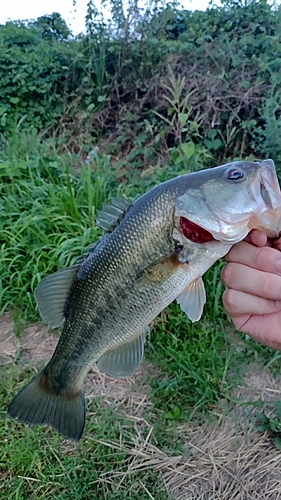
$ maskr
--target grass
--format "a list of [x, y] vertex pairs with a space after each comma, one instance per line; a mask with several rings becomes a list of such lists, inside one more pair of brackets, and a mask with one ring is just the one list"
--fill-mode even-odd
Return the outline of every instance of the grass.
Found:
[[[49, 498], [77, 500], [120, 499], [168, 500], [174, 497], [165, 493], [164, 478], [170, 474], [177, 457], [186, 453], [180, 428], [185, 425], [184, 434], [197, 425], [202, 425], [212, 417], [210, 413], [222, 399], [231, 400], [231, 390], [240, 380], [240, 368], [254, 359], [280, 374], [280, 355], [242, 338], [238, 349], [232, 345], [225, 331], [226, 319], [220, 302], [222, 287], [219, 278], [221, 263], [204, 275], [208, 300], [202, 320], [194, 325], [182, 313], [176, 304], [172, 304], [154, 322], [146, 348], [146, 360], [150, 363], [117, 397], [101, 394], [97, 397], [89, 397], [87, 404], [87, 422], [84, 438], [76, 445], [64, 442], [51, 430], [43, 427], [31, 429], [6, 419], [6, 407], [15, 393], [39, 366], [35, 363], [23, 364], [20, 359], [9, 367], [1, 368], [0, 395], [1, 422], [0, 427], [0, 499], [12, 498], [17, 500]], [[173, 165], [168, 168], [155, 168], [143, 173], [129, 164], [126, 172], [107, 155], [99, 155], [88, 165], [76, 155], [59, 155], [51, 142], [40, 142], [38, 138], [18, 129], [11, 136], [9, 142], [2, 141], [0, 156], [0, 233], [1, 249], [0, 272], [0, 311], [13, 311], [20, 332], [22, 324], [38, 318], [33, 297], [33, 290], [44, 275], [71, 264], [102, 234], [95, 224], [95, 215], [103, 200], [121, 193], [133, 199], [154, 185], [180, 172]]]
[[1, 310], [20, 308], [29, 320], [34, 314], [33, 290], [43, 276], [71, 263], [84, 253], [86, 248], [102, 234], [95, 225], [96, 209], [109, 194], [112, 177], [108, 172], [105, 176], [108, 158], [105, 158], [101, 169], [98, 160], [94, 169], [83, 165], [79, 173], [75, 173], [76, 158], [65, 155], [60, 159], [50, 147], [41, 145], [38, 141], [38, 148], [19, 157], [16, 156], [16, 145], [10, 143], [8, 148], [0, 154], [0, 187], [2, 222], [0, 229], [2, 242], [0, 270], [1, 280]]
[[228, 368], [228, 358], [231, 354], [229, 343], [222, 327], [218, 325], [214, 330], [214, 323], [204, 320], [201, 325], [193, 324], [182, 314], [176, 304], [172, 304], [160, 317], [149, 346], [148, 358], [158, 366], [158, 373], [152, 384], [154, 402], [161, 408], [164, 406], [166, 411], [165, 415], [167, 419], [179, 418], [190, 419], [195, 412], [204, 418], [209, 404], [215, 403], [225, 391], [226, 375]]
[[[147, 499], [147, 494], [140, 484], [143, 482], [149, 485], [155, 499], [161, 499], [161, 485], [156, 476], [144, 469], [136, 474], [132, 474], [118, 486], [120, 479], [117, 474], [116, 481], [105, 482], [102, 477], [109, 473], [114, 476], [114, 472], [124, 473], [130, 462], [130, 455], [128, 450], [134, 448], [136, 433], [134, 429], [134, 422], [97, 399], [90, 403], [85, 439], [77, 445], [64, 442], [51, 431], [41, 428], [29, 429], [25, 426], [19, 426], [6, 420], [2, 405], [2, 415], [4, 424], [1, 428], [1, 436], [0, 469], [1, 473], [0, 492], [0, 498], [26, 499], [49, 498], [63, 499], [118, 499], [124, 498], [124, 491], [130, 490], [130, 499]], [[17, 377], [9, 374], [6, 384], [6, 389], [8, 393], [15, 388]], [[7, 398], [2, 386], [2, 402]], [[11, 441], [11, 429], [13, 435]], [[27, 372], [25, 376], [31, 375]]]

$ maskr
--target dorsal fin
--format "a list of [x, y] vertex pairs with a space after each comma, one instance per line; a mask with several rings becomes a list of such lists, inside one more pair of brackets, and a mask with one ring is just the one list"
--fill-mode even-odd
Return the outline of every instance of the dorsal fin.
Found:
[[79, 262], [74, 265], [51, 274], [43, 278], [36, 288], [34, 293], [39, 312], [42, 318], [51, 328], [55, 328], [61, 326], [65, 319], [64, 310], [67, 297], [75, 276], [79, 269], [80, 264]]
[[132, 205], [126, 198], [122, 197], [119, 199], [112, 197], [111, 200], [111, 204], [103, 203], [101, 210], [98, 210], [96, 224], [98, 226], [107, 232], [112, 232], [125, 216]]

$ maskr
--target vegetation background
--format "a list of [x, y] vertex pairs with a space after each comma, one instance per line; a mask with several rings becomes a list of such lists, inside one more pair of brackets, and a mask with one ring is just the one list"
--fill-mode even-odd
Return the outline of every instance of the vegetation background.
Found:
[[[163, 4], [156, 0], [143, 7], [136, 0], [130, 1], [127, 13], [121, 0], [110, 0], [111, 18], [107, 21], [89, 0], [85, 34], [74, 37], [58, 13], [30, 21], [10, 22], [0, 27], [0, 312], [12, 314], [18, 336], [26, 322], [39, 320], [32, 292], [42, 277], [74, 262], [102, 233], [95, 225], [95, 216], [103, 201], [121, 194], [133, 200], [154, 185], [179, 174], [240, 159], [273, 158], [281, 175], [281, 7], [266, 1], [223, 0], [221, 6], [211, 5], [205, 12], [182, 10], [176, 1]], [[23, 363], [19, 354], [13, 364], [2, 367], [1, 396], [0, 498], [29, 499], [41, 498], [96, 499], [232, 498], [229, 493], [216, 496], [185, 496], [174, 486], [170, 488], [153, 461], [132, 467], [132, 449], [136, 449], [138, 440], [152, 446], [150, 459], [160, 453], [159, 464], [175, 456], [187, 456], [181, 437], [195, 426], [216, 418], [218, 407], [224, 415], [230, 402], [239, 403], [232, 390], [241, 382], [246, 366], [255, 361], [280, 376], [280, 355], [238, 335], [233, 339], [221, 305], [220, 262], [205, 275], [208, 301], [202, 321], [192, 326], [173, 303], [153, 324], [146, 351], [147, 367], [133, 383], [145, 389], [142, 412], [132, 415], [127, 395], [112, 402], [103, 397], [89, 399], [86, 438], [76, 447], [65, 445], [48, 429], [29, 429], [6, 420], [5, 410], [13, 394], [40, 364]], [[271, 415], [260, 413], [261, 429], [274, 432], [276, 447], [280, 446], [280, 409], [274, 398]], [[249, 415], [258, 404], [264, 409], [265, 402], [248, 401]]]

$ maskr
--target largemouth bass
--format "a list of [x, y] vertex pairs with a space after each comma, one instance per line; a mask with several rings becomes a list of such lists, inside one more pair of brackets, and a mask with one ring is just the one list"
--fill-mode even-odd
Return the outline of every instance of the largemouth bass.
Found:
[[83, 432], [85, 421], [83, 382], [88, 371], [95, 363], [101, 371], [115, 377], [127, 377], [137, 369], [143, 358], [146, 331], [151, 321], [176, 298], [182, 309], [193, 322], [200, 319], [206, 298], [202, 276], [216, 261], [227, 253], [233, 244], [244, 239], [251, 229], [258, 228], [271, 237], [279, 237], [281, 217], [281, 196], [273, 160], [259, 162], [238, 161], [214, 168], [180, 176], [156, 186], [131, 204], [124, 200], [112, 200], [112, 206], [104, 205], [98, 216], [98, 222], [107, 232], [82, 260], [73, 266], [46, 277], [40, 282], [35, 291], [35, 296], [42, 318], [52, 327], [57, 327], [64, 323], [59, 342], [51, 359], [44, 369], [29, 382], [15, 397], [8, 410], [9, 416], [30, 424], [49, 424], [67, 439], [79, 440]]

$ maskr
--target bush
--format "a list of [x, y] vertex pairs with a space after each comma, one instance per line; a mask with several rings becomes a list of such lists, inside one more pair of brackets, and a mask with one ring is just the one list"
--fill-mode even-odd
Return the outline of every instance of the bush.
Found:
[[180, 10], [175, 2], [162, 7], [156, 4], [145, 11], [135, 8], [126, 17], [121, 0], [110, 3], [113, 17], [110, 21], [105, 21], [92, 2], [88, 1], [87, 34], [73, 38], [64, 21], [55, 13], [32, 22], [8, 23], [0, 28], [0, 131], [4, 132], [11, 124], [23, 119], [48, 135], [63, 137], [65, 149], [76, 152], [92, 150], [93, 142], [123, 161], [135, 157], [136, 168], [147, 167], [170, 157], [170, 150], [186, 141], [185, 131], [177, 138], [171, 126], [169, 116], [171, 104], [167, 99], [171, 73], [184, 81], [181, 98], [188, 97], [188, 108], [182, 112], [188, 115], [187, 127], [195, 127], [194, 145], [207, 148], [217, 164], [231, 157], [274, 155], [278, 162], [280, 154], [278, 142], [280, 105], [279, 88], [281, 7], [271, 7], [265, 0], [253, 1], [244, 4], [233, 0], [225, 2], [219, 7], [211, 7], [204, 12]]

